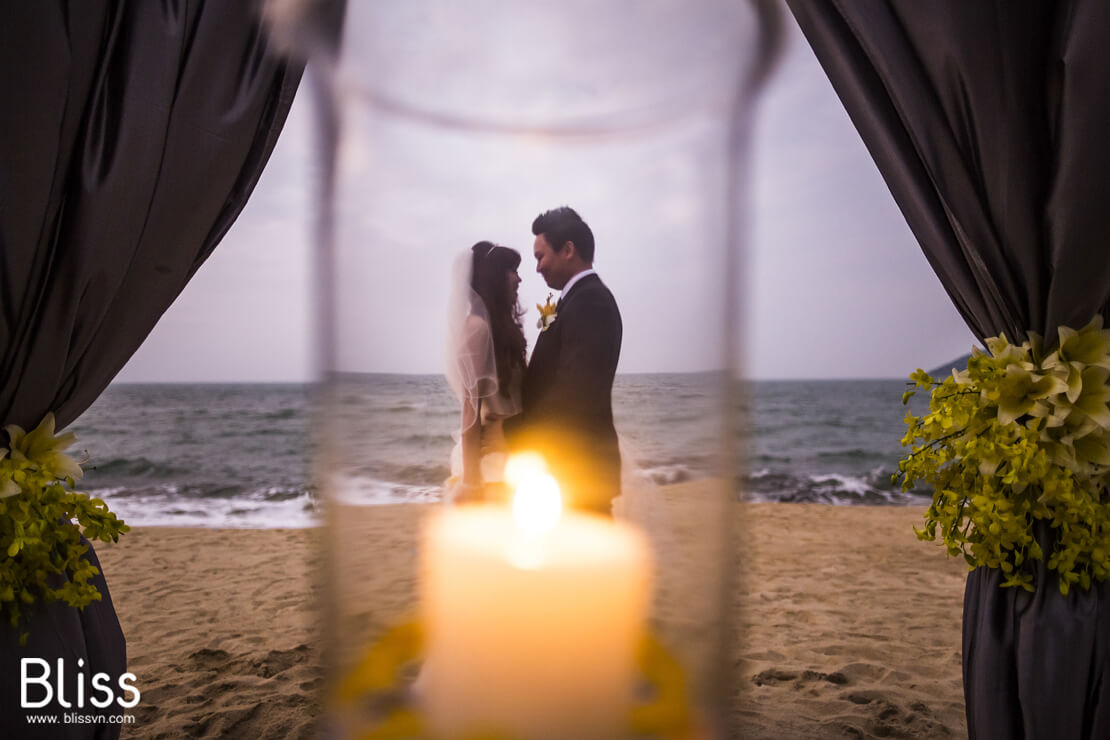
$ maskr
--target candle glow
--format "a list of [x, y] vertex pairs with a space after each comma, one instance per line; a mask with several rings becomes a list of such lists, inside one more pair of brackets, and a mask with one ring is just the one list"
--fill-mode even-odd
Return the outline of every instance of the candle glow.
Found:
[[562, 503], [561, 493], [557, 481], [548, 473], [543, 458], [534, 453], [520, 453], [510, 458], [506, 466], [506, 481], [516, 489], [513, 499], [513, 510], [514, 520], [519, 528], [526, 533], [536, 536], [553, 529], [557, 524], [561, 515]]
[[634, 700], [635, 653], [645, 627], [651, 591], [651, 561], [646, 539], [632, 527], [592, 514], [563, 510], [559, 487], [540, 456], [526, 453], [509, 459], [505, 481], [516, 490], [511, 508], [490, 504], [449, 508], [429, 521], [422, 541], [421, 618], [427, 633], [426, 661], [436, 668], [428, 672], [423, 709], [436, 736], [461, 737], [495, 728], [503, 736], [534, 740], [569, 737], [611, 737], [619, 735]]

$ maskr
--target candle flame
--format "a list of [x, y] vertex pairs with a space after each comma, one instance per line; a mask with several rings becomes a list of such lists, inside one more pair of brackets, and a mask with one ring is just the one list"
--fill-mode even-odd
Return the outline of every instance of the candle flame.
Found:
[[562, 505], [561, 493], [557, 481], [548, 473], [545, 461], [537, 453], [520, 453], [512, 456], [506, 464], [505, 480], [516, 489], [513, 499], [513, 513], [515, 522], [524, 531], [533, 534], [541, 534], [554, 528], [560, 518]]

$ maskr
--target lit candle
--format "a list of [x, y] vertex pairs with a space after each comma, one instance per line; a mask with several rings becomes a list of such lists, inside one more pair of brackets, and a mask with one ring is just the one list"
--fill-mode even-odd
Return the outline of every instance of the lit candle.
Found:
[[650, 598], [651, 572], [648, 546], [641, 534], [630, 526], [591, 514], [561, 512], [557, 484], [534, 466], [511, 465], [518, 491], [513, 509], [490, 505], [449, 508], [429, 521], [422, 544], [421, 618], [425, 628], [427, 669], [422, 677], [424, 715], [436, 737], [462, 738], [480, 733], [521, 739], [620, 736], [628, 718], [636, 680], [635, 653], [645, 625]]

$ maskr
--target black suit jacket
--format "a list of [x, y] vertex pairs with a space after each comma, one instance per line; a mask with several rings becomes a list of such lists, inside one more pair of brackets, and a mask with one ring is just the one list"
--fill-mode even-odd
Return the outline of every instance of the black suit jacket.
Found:
[[595, 273], [578, 280], [558, 304], [555, 321], [539, 335], [524, 376], [523, 387], [523, 414], [507, 423], [506, 431], [511, 445], [519, 449], [536, 449], [545, 454], [571, 506], [608, 512], [611, 499], [620, 492], [620, 453], [613, 418], [611, 393], [621, 345], [622, 323], [617, 305], [611, 293]]

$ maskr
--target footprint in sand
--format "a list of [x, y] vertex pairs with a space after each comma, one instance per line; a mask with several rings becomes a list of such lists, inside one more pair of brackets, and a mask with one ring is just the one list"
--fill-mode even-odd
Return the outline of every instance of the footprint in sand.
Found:
[[[895, 695], [881, 691], [856, 691], [845, 692], [840, 698], [859, 707], [856, 719], [868, 737], [914, 738], [921, 737], [951, 737], [952, 733], [948, 727], [938, 721], [928, 707], [919, 702], [913, 702], [907, 707], [901, 705]], [[850, 715], [841, 715], [838, 719], [842, 722]]]
[[311, 648], [303, 644], [289, 650], [271, 650], [263, 657], [249, 660], [246, 672], [263, 678], [269, 678], [279, 674], [296, 665], [307, 663], [311, 655]]
[[231, 656], [227, 651], [219, 649], [202, 648], [190, 654], [188, 657], [193, 663], [195, 668], [202, 670], [222, 670]]
[[842, 672], [825, 673], [811, 670], [807, 670], [799, 672], [774, 668], [765, 670], [751, 677], [752, 682], [758, 686], [774, 686], [785, 683], [792, 682], [795, 689], [804, 689], [808, 684], [823, 682], [835, 685], [844, 685], [849, 683], [849, 678]]

